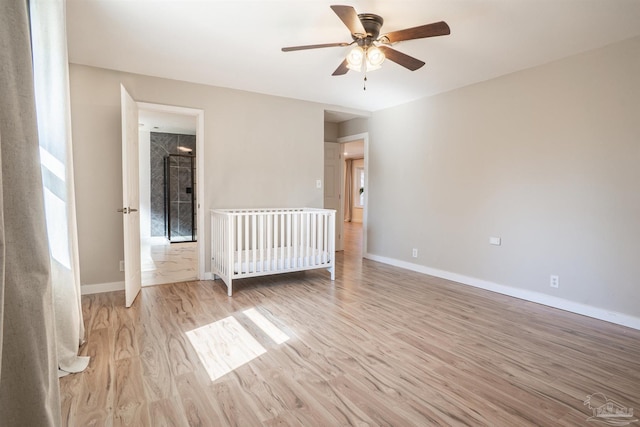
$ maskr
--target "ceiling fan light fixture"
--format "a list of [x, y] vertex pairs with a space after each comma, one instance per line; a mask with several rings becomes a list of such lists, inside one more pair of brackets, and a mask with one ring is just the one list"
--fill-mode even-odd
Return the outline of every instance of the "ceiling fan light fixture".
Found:
[[347, 62], [347, 68], [359, 72], [363, 71], [367, 72], [379, 69], [386, 58], [384, 54], [379, 48], [375, 46], [364, 47], [356, 46], [348, 53], [346, 58]]
[[367, 65], [373, 67], [377, 67], [379, 68], [384, 61], [385, 57], [384, 53], [376, 46], [371, 46], [366, 50], [366, 55]]
[[356, 46], [348, 53], [346, 58], [347, 62], [347, 67], [352, 70], [356, 71], [360, 71], [362, 67], [363, 61], [365, 58], [365, 53], [362, 47]]

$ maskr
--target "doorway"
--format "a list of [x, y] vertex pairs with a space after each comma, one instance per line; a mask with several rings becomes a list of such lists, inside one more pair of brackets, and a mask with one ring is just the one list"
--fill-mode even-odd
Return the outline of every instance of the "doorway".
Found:
[[352, 137], [348, 137], [341, 141], [343, 160], [343, 175], [342, 179], [343, 203], [343, 231], [345, 256], [350, 256], [362, 258], [364, 254], [364, 222], [366, 210], [366, 198], [368, 193], [367, 182], [365, 147], [365, 141], [364, 134]]
[[368, 188], [368, 178], [367, 174], [368, 164], [367, 154], [368, 148], [368, 132], [338, 139], [335, 143], [325, 142], [325, 196], [324, 207], [336, 210], [336, 250], [343, 250], [345, 254], [361, 258], [366, 255], [366, 235]]
[[204, 278], [204, 248], [197, 233], [202, 227], [201, 203], [203, 192], [198, 183], [202, 181], [202, 159], [203, 111], [162, 105], [139, 103], [140, 177], [140, 223], [142, 286], [147, 286], [195, 280]]

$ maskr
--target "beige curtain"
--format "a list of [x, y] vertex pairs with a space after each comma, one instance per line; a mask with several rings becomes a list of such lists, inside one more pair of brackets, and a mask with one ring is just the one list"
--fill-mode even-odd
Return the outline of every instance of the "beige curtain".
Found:
[[30, 0], [30, 15], [32, 39], [32, 52], [41, 162], [44, 188], [45, 210], [51, 257], [51, 266], [56, 332], [57, 355], [61, 376], [85, 370], [90, 358], [77, 356], [79, 347], [84, 340], [84, 327], [82, 315], [79, 273], [79, 265], [71, 136], [68, 66], [65, 15], [65, 4], [63, 0]]
[[49, 255], [45, 223], [42, 182], [40, 167], [30, 42], [28, 1], [24, 0], [0, 1], [0, 246], [2, 258], [0, 264], [0, 341], [1, 345], [0, 368], [0, 416], [2, 426], [60, 426], [60, 405], [55, 347], [55, 337]]
[[344, 204], [344, 222], [351, 222], [352, 218], [353, 204], [353, 159], [345, 159], [345, 181]]

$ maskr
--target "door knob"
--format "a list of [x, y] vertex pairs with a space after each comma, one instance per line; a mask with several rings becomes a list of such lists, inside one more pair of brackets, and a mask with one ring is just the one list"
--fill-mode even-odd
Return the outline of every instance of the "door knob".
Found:
[[127, 207], [123, 208], [117, 209], [117, 213], [118, 212], [126, 214], [134, 212], [136, 212], [139, 210], [132, 208]]

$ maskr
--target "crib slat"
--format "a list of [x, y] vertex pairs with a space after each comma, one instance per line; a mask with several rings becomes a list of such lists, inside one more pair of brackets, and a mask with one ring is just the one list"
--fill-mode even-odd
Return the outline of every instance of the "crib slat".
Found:
[[276, 214], [274, 214], [274, 237], [273, 266], [273, 270], [277, 270], [278, 269], [277, 264], [277, 255], [278, 257], [277, 249], [280, 245], [278, 243], [279, 239], [278, 238], [279, 234], [278, 233], [278, 226], [279, 216], [276, 212]]
[[331, 280], [335, 280], [335, 211], [331, 211], [328, 216], [329, 226], [329, 249], [328, 251], [330, 259], [328, 261], [331, 266], [330, 272], [331, 274]]
[[311, 265], [310, 260], [311, 260], [311, 256], [310, 251], [311, 251], [310, 244], [311, 240], [310, 236], [311, 230], [311, 215], [314, 215], [310, 213], [306, 214], [307, 220], [307, 228], [306, 232], [307, 236], [307, 240], [305, 246], [306, 254], [305, 258], [306, 262], [306, 265]]
[[264, 272], [264, 216], [260, 214], [259, 218], [258, 231], [258, 239], [259, 263], [259, 271]]
[[305, 242], [304, 240], [307, 234], [305, 227], [307, 214], [301, 212], [300, 217], [300, 267], [304, 267], [306, 264], [305, 258], [307, 254], [305, 247]]
[[222, 243], [222, 250], [227, 252], [224, 255], [224, 261], [222, 261], [224, 265], [225, 273], [227, 277], [231, 277], [233, 275], [233, 271], [235, 238], [234, 232], [233, 232], [235, 224], [234, 222], [235, 218], [233, 217], [227, 217], [223, 226], [227, 227], [225, 231], [225, 243]]
[[287, 224], [287, 217], [284, 213], [280, 215], [280, 258], [277, 262], [282, 262], [282, 267], [278, 267], [278, 269], [282, 269], [286, 267], [285, 262], [285, 253], [287, 244], [285, 239], [286, 235], [286, 230], [285, 228]]
[[244, 239], [245, 241], [244, 246], [242, 249], [242, 253], [244, 253], [245, 263], [244, 267], [243, 272], [248, 273], [250, 272], [249, 257], [250, 253], [249, 252], [249, 242], [250, 236], [249, 223], [249, 219], [250, 215], [248, 213], [243, 216], [244, 228]]
[[313, 265], [317, 264], [316, 263], [316, 248], [317, 226], [317, 215], [315, 212], [312, 217], [312, 241], [311, 245], [313, 256]]
[[302, 250], [302, 216], [297, 213], [294, 216], [295, 223], [294, 232], [295, 241], [294, 246], [294, 267], [298, 268], [302, 266], [301, 259], [303, 255]]
[[270, 212], [266, 217], [266, 229], [267, 227], [266, 234], [267, 238], [266, 245], [266, 259], [265, 263], [268, 265], [263, 269], [266, 271], [270, 271], [271, 269], [270, 261], [271, 259], [272, 232], [272, 224], [273, 216]]
[[287, 248], [287, 252], [286, 256], [287, 264], [285, 268], [290, 268], [291, 266], [291, 253], [292, 237], [291, 233], [292, 233], [291, 227], [292, 229], [292, 217], [290, 213], [287, 213], [287, 240], [286, 244]]
[[217, 243], [220, 235], [217, 231], [218, 221], [218, 217], [215, 215], [211, 215], [211, 231], [212, 235], [211, 242], [211, 253], [209, 258], [211, 258], [211, 270], [215, 275], [217, 259], [215, 258], [219, 258], [216, 256], [217, 250]]
[[252, 265], [251, 269], [253, 273], [257, 271], [256, 259], [256, 240], [257, 234], [256, 225], [257, 219], [256, 215], [251, 215], [251, 245], [250, 249], [251, 251]]
[[242, 274], [242, 257], [243, 239], [243, 235], [242, 216], [236, 216], [237, 234], [237, 244], [233, 255], [234, 259], [237, 258], [238, 269], [238, 274]]
[[221, 272], [224, 274], [223, 266], [220, 265], [221, 258], [223, 255], [221, 248], [221, 244], [224, 239], [224, 236], [221, 229], [221, 224], [224, 217], [217, 216], [213, 216], [212, 219], [214, 223], [212, 226], [215, 228], [216, 235], [218, 238], [212, 240], [212, 255], [213, 261], [215, 265], [216, 270], [222, 270]]
[[323, 263], [327, 263], [328, 245], [328, 219], [327, 215], [323, 215], [324, 223], [324, 230], [323, 251]]

